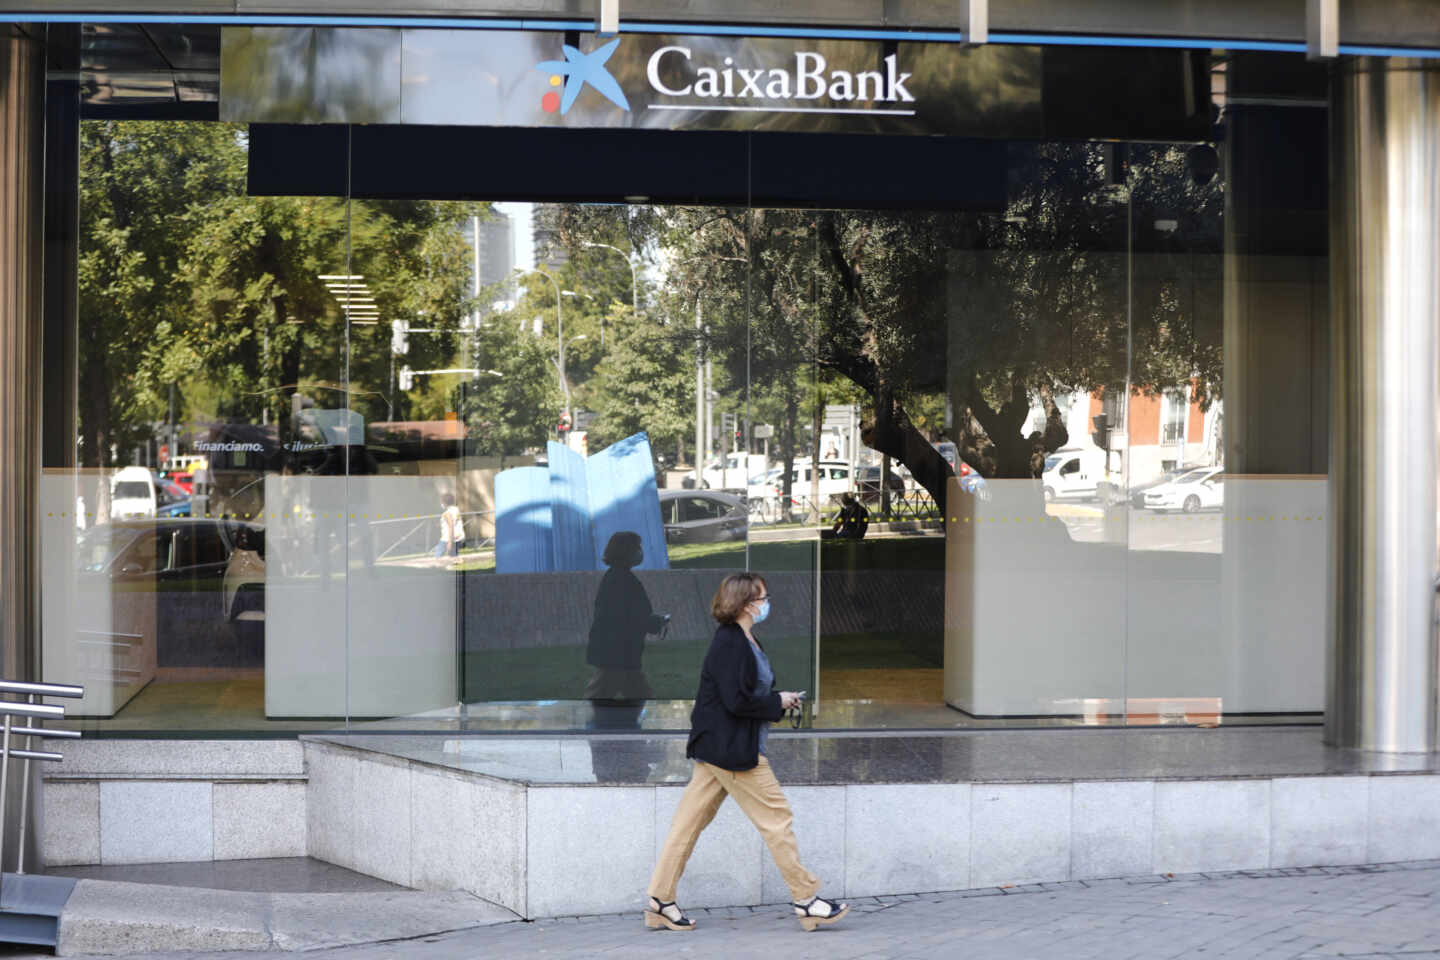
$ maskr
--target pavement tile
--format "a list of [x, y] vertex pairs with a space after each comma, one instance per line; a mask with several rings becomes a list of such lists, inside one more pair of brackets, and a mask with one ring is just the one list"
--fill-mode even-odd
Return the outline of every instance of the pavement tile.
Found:
[[[1336, 957], [1403, 957], [1407, 960], [1440, 960], [1440, 919], [1435, 892], [1440, 889], [1440, 862], [1425, 865], [1391, 864], [1365, 869], [1251, 871], [1171, 881], [1161, 877], [1042, 884], [1016, 888], [864, 898], [853, 902], [851, 916], [835, 926], [805, 935], [782, 904], [693, 911], [705, 920], [694, 934], [646, 933], [632, 914], [511, 923], [423, 938], [327, 950], [325, 960], [468, 960], [480, 956], [545, 958], [611, 956], [634, 960], [669, 960], [677, 954], [695, 957], [724, 955], [729, 960], [838, 960], [902, 960], [954, 956], [960, 945], [967, 960], [1019, 960], [1026, 957], [1113, 960], [1135, 957], [1156, 960], [1175, 957], [1223, 960], [1332, 960]], [[164, 960], [222, 960], [235, 954], [169, 954]], [[243, 960], [290, 957], [295, 954], [249, 952]]]

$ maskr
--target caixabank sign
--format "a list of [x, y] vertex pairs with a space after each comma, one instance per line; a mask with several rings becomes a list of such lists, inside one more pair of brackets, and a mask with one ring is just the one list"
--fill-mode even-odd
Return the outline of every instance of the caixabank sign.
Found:
[[[648, 58], [645, 73], [650, 93], [676, 102], [649, 102], [648, 110], [723, 111], [750, 113], [883, 114], [914, 117], [915, 108], [886, 109], [885, 103], [915, 104], [915, 98], [906, 87], [914, 75], [898, 69], [898, 53], [884, 56], [885, 71], [830, 69], [824, 55], [816, 51], [796, 50], [792, 65], [745, 67], [728, 55], [717, 65], [694, 65], [692, 47], [676, 43], [656, 49]], [[568, 44], [563, 45], [566, 61], [544, 61], [536, 68], [550, 74], [550, 84], [564, 88], [563, 94], [548, 91], [541, 100], [544, 111], [566, 114], [587, 83], [624, 112], [631, 110], [623, 89], [605, 65], [620, 43], [618, 37], [587, 54]], [[794, 101], [825, 101], [823, 105], [794, 105]]]
[[1041, 133], [1041, 50], [1023, 46], [962, 47], [944, 44], [634, 34], [609, 39], [564, 33], [261, 27], [224, 29], [222, 56], [221, 117], [228, 120], [277, 123], [366, 123], [540, 127], [824, 131], [1019, 137]]

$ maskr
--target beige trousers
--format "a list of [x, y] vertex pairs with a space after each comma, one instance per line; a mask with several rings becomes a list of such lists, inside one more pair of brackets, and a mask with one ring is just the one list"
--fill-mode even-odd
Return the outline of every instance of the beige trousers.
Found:
[[697, 761], [690, 781], [683, 793], [649, 885], [649, 894], [662, 902], [675, 902], [677, 885], [700, 834], [713, 819], [727, 795], [732, 797], [760, 832], [796, 901], [807, 900], [818, 893], [819, 880], [800, 863], [796, 841], [792, 828], [793, 814], [766, 757], [761, 756], [757, 767], [747, 771], [731, 771]]

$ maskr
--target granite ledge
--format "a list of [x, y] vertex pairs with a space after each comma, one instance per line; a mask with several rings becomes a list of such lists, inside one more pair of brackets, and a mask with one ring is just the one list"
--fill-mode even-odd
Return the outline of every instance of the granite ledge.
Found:
[[[1165, 781], [1264, 780], [1283, 777], [1440, 775], [1440, 755], [1386, 755], [1324, 747], [1318, 728], [1275, 729], [1185, 730], [988, 731], [939, 734], [870, 736], [779, 733], [771, 737], [769, 755], [779, 780], [790, 785], [823, 786], [915, 783], [1030, 784], [1134, 780]], [[498, 736], [438, 734], [313, 735], [302, 738], [307, 744], [410, 763], [517, 786], [651, 786], [687, 782], [692, 762], [684, 758], [685, 740], [678, 736], [621, 735]]]

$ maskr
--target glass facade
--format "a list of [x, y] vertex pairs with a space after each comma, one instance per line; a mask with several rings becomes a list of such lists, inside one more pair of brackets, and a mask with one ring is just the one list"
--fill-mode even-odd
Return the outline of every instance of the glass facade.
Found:
[[[735, 194], [763, 197], [791, 160], [756, 133], [749, 170], [696, 174], [689, 203], [621, 195], [576, 202], [563, 184], [519, 196], [478, 158], [463, 200], [416, 177], [401, 190], [353, 188], [361, 147], [349, 139], [327, 176], [347, 188], [299, 196], [256, 190], [256, 133], [247, 124], [189, 120], [85, 120], [81, 128], [74, 423], [45, 424], [73, 437], [73, 465], [47, 468], [41, 490], [45, 678], [86, 684], [81, 726], [100, 735], [270, 735], [339, 727], [448, 731], [684, 729], [712, 624], [709, 598], [727, 572], [762, 571], [775, 601], [761, 636], [781, 686], [811, 693], [802, 725], [830, 728], [1317, 722], [1324, 703], [1328, 343], [1324, 112], [1250, 96], [1309, 75], [1301, 55], [1215, 56], [1208, 58], [1208, 139], [1090, 138], [1074, 131], [989, 141], [920, 207], [857, 178], [843, 200], [735, 203]], [[497, 128], [488, 142], [502, 154], [519, 134]]]

